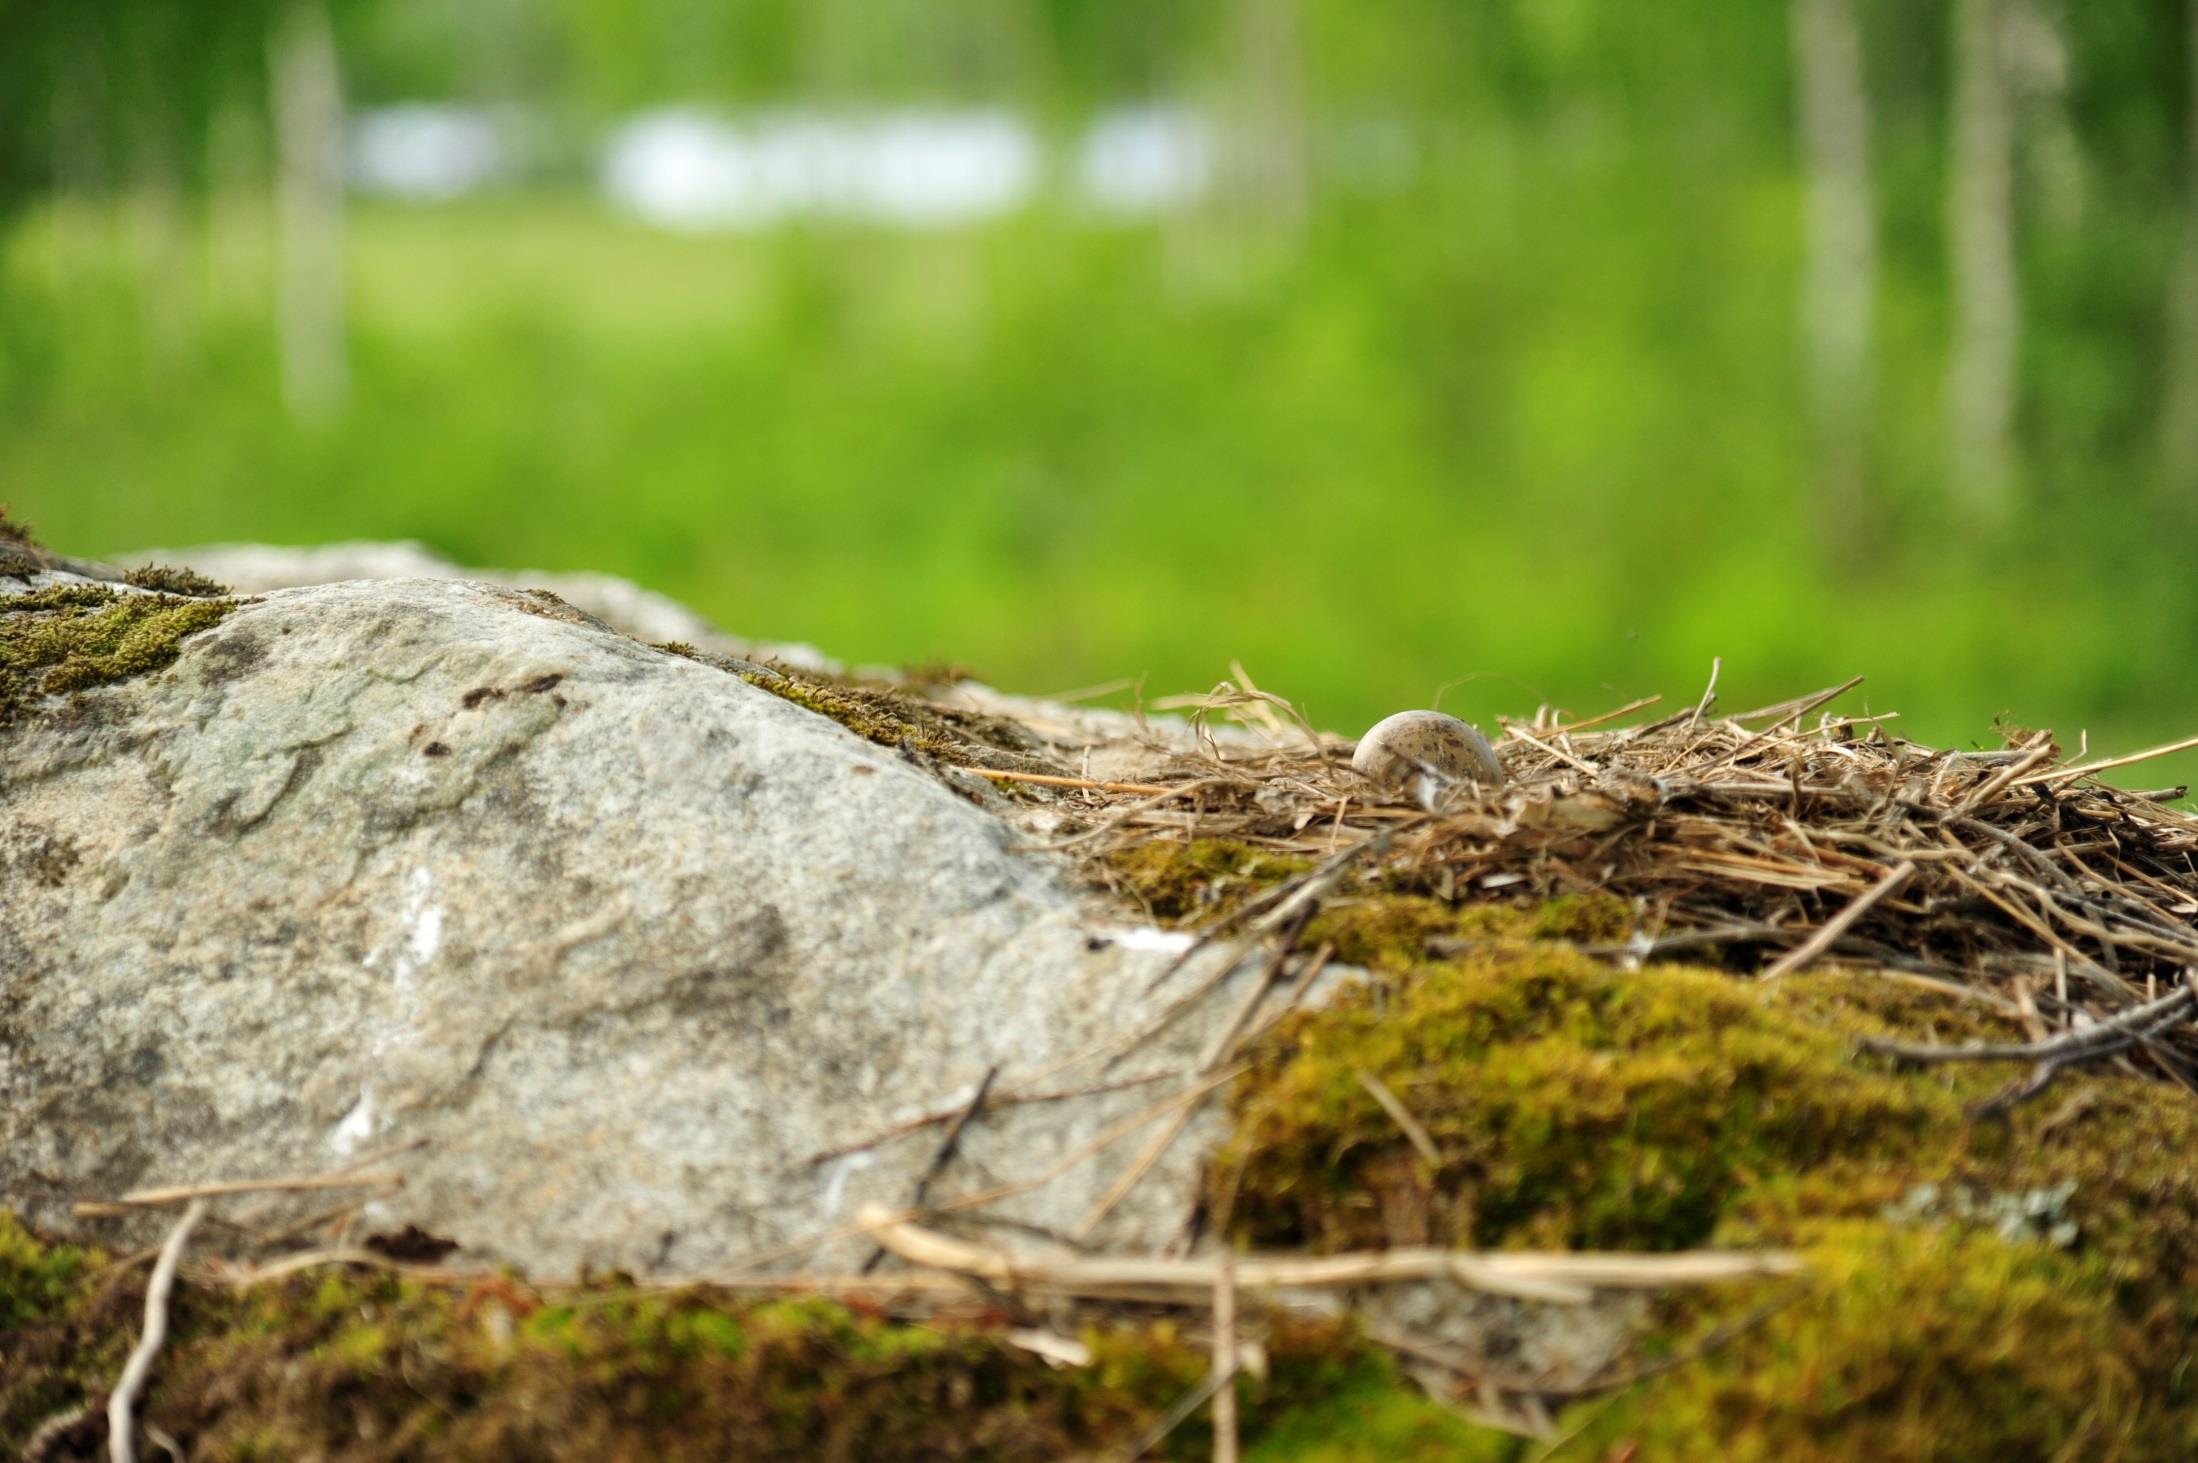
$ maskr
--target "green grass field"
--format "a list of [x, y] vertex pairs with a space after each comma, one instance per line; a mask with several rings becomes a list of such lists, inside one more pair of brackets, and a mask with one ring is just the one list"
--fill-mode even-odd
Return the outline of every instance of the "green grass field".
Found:
[[[1102, 228], [1052, 210], [940, 236], [801, 229], [755, 238], [672, 236], [616, 220], [584, 196], [522, 195], [431, 210], [362, 206], [349, 218], [353, 389], [349, 411], [320, 427], [292, 424], [277, 394], [263, 206], [216, 203], [157, 268], [132, 215], [48, 207], [0, 238], [0, 496], [65, 551], [116, 555], [146, 544], [415, 537], [464, 562], [617, 572], [690, 602], [738, 633], [809, 640], [856, 662], [956, 661], [1003, 685], [1042, 693], [1142, 675], [1149, 695], [1207, 688], [1236, 660], [1335, 728], [1431, 700], [1482, 720], [1551, 702], [1589, 713], [1653, 691], [1691, 700], [1718, 655], [1729, 709], [1868, 675], [1847, 709], [1896, 710], [1923, 740], [1990, 743], [1997, 714], [2115, 752], [2198, 728], [2185, 670], [2198, 650], [2198, 599], [2171, 526], [2152, 521], [2114, 405], [2108, 315], [2071, 309], [2034, 327], [2043, 392], [2025, 521], [1992, 544], [1959, 534], [1937, 508], [1941, 310], [1928, 257], [1891, 255], [1884, 310], [1876, 539], [1849, 565], [1831, 562], [1808, 494], [1794, 319], [1796, 197], [1783, 170], [1732, 159], [1672, 207], [1621, 150], [1580, 149], [1523, 166], [1496, 148], [1450, 160], [1441, 187], [1330, 203], [1300, 240], [1250, 235], [1217, 221]], [[2150, 786], [2198, 763], [2167, 762], [2132, 774]]]

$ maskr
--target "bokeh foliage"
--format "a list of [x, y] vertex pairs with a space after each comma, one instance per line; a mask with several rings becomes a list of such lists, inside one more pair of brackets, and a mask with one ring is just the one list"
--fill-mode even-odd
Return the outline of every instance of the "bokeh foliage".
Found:
[[[1, 8], [0, 493], [61, 549], [91, 553], [203, 540], [416, 536], [461, 559], [621, 572], [682, 597], [746, 634], [811, 639], [852, 660], [956, 659], [1015, 687], [1050, 691], [1141, 673], [1154, 693], [1209, 685], [1235, 657], [1332, 726], [1434, 699], [1473, 715], [1528, 712], [1543, 698], [1591, 711], [1653, 689], [1690, 697], [1718, 654], [1731, 707], [1868, 672], [1868, 699], [1932, 740], [1986, 740], [1996, 712], [2116, 751], [2198, 722], [2181, 670], [2198, 656], [2198, 583], [2187, 568], [2198, 484], [2170, 481], [2159, 450], [2171, 294], [2189, 184], [2186, 5], [2032, 6], [2065, 48], [2065, 88], [2022, 101], [2016, 181], [2022, 312], [2019, 515], [1987, 531], [1954, 513], [1946, 485], [1948, 5], [1861, 0], [1881, 267], [1862, 535], [1835, 549], [1815, 495], [1797, 314], [1801, 197], [1787, 9], [1719, 0], [1294, 2], [1284, 58], [1247, 48], [1253, 0], [1190, 6], [1045, 0], [425, 4], [350, 0], [333, 7], [352, 104], [441, 97], [528, 109], [528, 184], [438, 209], [362, 204], [349, 217], [352, 399], [332, 422], [292, 423], [274, 381], [263, 53], [272, 0], [198, 6], [11, 3]], [[1309, 192], [1303, 219], [1233, 193], [1182, 217], [1109, 223], [1052, 196], [1007, 219], [934, 235], [810, 223], [753, 236], [678, 237], [619, 220], [587, 192], [601, 127], [638, 105], [983, 103], [1014, 107], [1063, 138], [1100, 106], [1158, 96], [1296, 120]]]

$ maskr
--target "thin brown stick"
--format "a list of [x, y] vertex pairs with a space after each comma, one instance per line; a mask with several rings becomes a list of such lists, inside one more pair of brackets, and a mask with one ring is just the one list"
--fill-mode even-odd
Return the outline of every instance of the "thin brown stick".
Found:
[[1210, 1374], [1205, 1380], [1185, 1393], [1158, 1421], [1136, 1440], [1121, 1456], [1128, 1463], [1142, 1458], [1215, 1396], [1220, 1385], [1217, 1376]]
[[2021, 1060], [2041, 1061], [2110, 1044], [2156, 1022], [2180, 1020], [2198, 999], [2198, 990], [2186, 985], [2161, 998], [2132, 1008], [2112, 1020], [2102, 1021], [2045, 1041], [2004, 1044], [1982, 1043], [1954, 1046], [1902, 1042], [1883, 1038], [1862, 1038], [1858, 1044], [1863, 1050], [1919, 1065], [1969, 1061]]
[[1722, 667], [1722, 657], [1713, 657], [1711, 670], [1706, 687], [1700, 700], [1689, 717], [1682, 735], [1691, 737], [1698, 726], [1702, 717], [1715, 701], [1716, 688]]
[[138, 1208], [166, 1207], [196, 1199], [265, 1192], [302, 1192], [349, 1188], [402, 1188], [403, 1176], [390, 1170], [365, 1173], [294, 1177], [260, 1180], [227, 1180], [188, 1185], [132, 1191], [110, 1201], [82, 1200], [71, 1208], [78, 1217], [109, 1217]]
[[1049, 774], [1040, 774], [971, 766], [957, 769], [989, 780], [1061, 788], [1144, 795], [1171, 793], [1177, 790], [1159, 785], [1122, 782], [1107, 782], [1077, 777]]
[[[967, 1103], [958, 1103], [930, 1111], [896, 1124], [876, 1134], [812, 1154], [805, 1162], [813, 1166], [869, 1149], [953, 1119], [965, 1110]], [[995, 1108], [1060, 1102], [1108, 1094], [1165, 1080], [1170, 1073], [1148, 1073], [1141, 1075], [1073, 1088], [1024, 1093], [1006, 1092], [989, 1097], [988, 1106]]]
[[2024, 785], [2042, 783], [2061, 786], [2104, 771], [2137, 764], [2162, 756], [2198, 748], [2198, 737], [2191, 737], [2123, 756], [2090, 763], [2024, 779]]
[[2033, 737], [2020, 758], [2003, 768], [1945, 816], [1950, 818], [1963, 816], [1988, 803], [2037, 763], [2051, 757], [2054, 749], [2050, 733], [2040, 733]]
[[1905, 860], [1886, 873], [1875, 885], [1852, 901], [1836, 916], [1819, 929], [1816, 934], [1764, 971], [1764, 980], [1773, 980], [1804, 967], [1825, 953], [1875, 905], [1893, 893], [1915, 875], [1918, 866], [1911, 860]]
[[[1187, 1088], [1128, 1117], [1033, 1176], [941, 1202], [934, 1207], [940, 1213], [978, 1208], [1039, 1189], [1146, 1125], [1174, 1112], [1182, 1104], [1199, 1102], [1210, 1091], [1242, 1074], [1246, 1068], [1241, 1065], [1202, 1077]], [[863, 1218], [852, 1224], [810, 1234], [737, 1258], [720, 1268], [719, 1274], [733, 1274], [767, 1265], [824, 1245], [877, 1233], [882, 1224], [908, 1221], [919, 1217], [911, 1210], [881, 1219]]]
[[1478, 1359], [1456, 1356], [1401, 1333], [1373, 1327], [1366, 1328], [1366, 1337], [1383, 1346], [1428, 1361], [1504, 1393], [1535, 1396], [1550, 1401], [1568, 1401], [1624, 1389], [1682, 1369], [1708, 1357], [1761, 1326], [1792, 1304], [1803, 1291], [1792, 1290], [1713, 1330], [1685, 1350], [1631, 1367], [1578, 1381], [1562, 1382], [1497, 1371]]
[[[952, 1159], [968, 1126], [984, 1108], [988, 1096], [1000, 1070], [999, 1064], [995, 1063], [988, 1068], [971, 1098], [952, 1122], [915, 1185], [909, 1205], [910, 1210], [923, 1212], [931, 1184]], [[882, 1246], [875, 1248], [861, 1268], [861, 1273], [869, 1274], [884, 1257], [886, 1252]]]
[[207, 1213], [205, 1197], [193, 1197], [165, 1239], [149, 1281], [141, 1336], [108, 1400], [107, 1410], [110, 1463], [135, 1463], [133, 1408], [165, 1340], [168, 1327], [168, 1306], [177, 1268], [192, 1232]]
[[1714, 767], [1731, 764], [1771, 738], [1788, 724], [1861, 684], [1865, 678], [1858, 675], [1840, 685], [1804, 699], [1777, 720], [1729, 751], [1713, 759], [1707, 766]]
[[1333, 957], [1335, 946], [1325, 941], [1315, 952], [1296, 977], [1279, 1010], [1262, 1025], [1261, 1031], [1299, 1005]]
[[1597, 769], [1575, 756], [1562, 751], [1540, 740], [1516, 725], [1510, 725], [1506, 727], [1507, 735], [1520, 741], [1573, 768], [1590, 776], [1597, 776]]
[[1212, 1456], [1216, 1463], [1237, 1463], [1239, 1455], [1238, 1413], [1234, 1379], [1238, 1370], [1238, 1324], [1234, 1268], [1229, 1255], [1221, 1256], [1213, 1298], [1214, 1349], [1212, 1374], [1216, 1390], [1213, 1399], [1213, 1423], [1215, 1434]]
[[1203, 1102], [1193, 1102], [1183, 1106], [1167, 1126], [1153, 1138], [1071, 1231], [1073, 1237], [1080, 1240], [1087, 1238], [1145, 1177], [1193, 1120]]
[[1630, 702], [1615, 709], [1580, 721], [1563, 724], [1550, 730], [1555, 734], [1568, 734], [1598, 727], [1658, 704], [1664, 699], [1660, 693]]
[[[1233, 1259], [1236, 1286], [1244, 1290], [1323, 1289], [1443, 1279], [1487, 1293], [1558, 1302], [1585, 1302], [1595, 1289], [1659, 1289], [1797, 1273], [1801, 1262], [1786, 1252], [1699, 1251], [1664, 1254], [1604, 1253], [1463, 1252], [1428, 1249], [1399, 1249], [1329, 1256], [1250, 1256]], [[1217, 1282], [1217, 1260], [1111, 1256], [1062, 1260], [1019, 1257], [925, 1229], [873, 1205], [863, 1218], [886, 1248], [911, 1264], [970, 1275], [1007, 1289], [1033, 1285], [1099, 1296], [1131, 1289], [1210, 1297]]]
[[1431, 1168], [1439, 1171], [1443, 1166], [1442, 1157], [1429, 1134], [1392, 1090], [1377, 1077], [1363, 1069], [1357, 1069], [1354, 1075], [1362, 1087], [1375, 1099]]

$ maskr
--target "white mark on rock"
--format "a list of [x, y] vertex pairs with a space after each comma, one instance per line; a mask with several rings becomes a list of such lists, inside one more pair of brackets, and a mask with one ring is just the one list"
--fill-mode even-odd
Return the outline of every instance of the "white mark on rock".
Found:
[[444, 913], [440, 905], [433, 903], [434, 881], [431, 871], [423, 866], [414, 870], [408, 881], [402, 943], [397, 955], [394, 977], [400, 989], [409, 990], [421, 968], [431, 961], [439, 950], [442, 938]]
[[1128, 951], [1176, 954], [1190, 949], [1195, 942], [1195, 936], [1186, 932], [1164, 930], [1152, 927], [1140, 927], [1112, 934], [1107, 937], [1119, 948]]
[[372, 1092], [369, 1088], [362, 1088], [356, 1103], [338, 1124], [331, 1137], [329, 1146], [339, 1156], [352, 1154], [375, 1133], [376, 1116]]
[[821, 1218], [826, 1221], [835, 1220], [844, 1203], [848, 1181], [854, 1173], [873, 1167], [876, 1161], [874, 1153], [858, 1152], [835, 1161], [827, 1166], [824, 1192], [821, 1205]]
[[[444, 909], [434, 901], [435, 882], [432, 870], [424, 866], [415, 868], [407, 879], [400, 928], [394, 942], [386, 940], [370, 951], [363, 964], [375, 971], [394, 948], [391, 976], [399, 999], [396, 1019], [378, 1022], [369, 1057], [371, 1068], [378, 1070], [401, 1032], [418, 1026], [422, 1017], [418, 988], [418, 973], [439, 953], [444, 931]], [[331, 1134], [330, 1146], [338, 1155], [348, 1154], [388, 1127], [388, 1115], [377, 1110], [370, 1081], [361, 1088], [359, 1100]]]

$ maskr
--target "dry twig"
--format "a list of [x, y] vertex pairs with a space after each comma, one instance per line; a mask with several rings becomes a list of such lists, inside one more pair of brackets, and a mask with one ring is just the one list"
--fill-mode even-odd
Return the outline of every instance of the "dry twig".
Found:
[[135, 1463], [133, 1408], [164, 1342], [168, 1325], [168, 1304], [181, 1254], [193, 1230], [208, 1212], [205, 1197], [193, 1197], [164, 1242], [149, 1281], [142, 1334], [108, 1400], [109, 1451], [112, 1463]]
[[[1428, 1249], [1399, 1249], [1332, 1256], [1251, 1256], [1232, 1259], [1238, 1291], [1348, 1288], [1409, 1281], [1445, 1280], [1488, 1293], [1559, 1303], [1583, 1303], [1595, 1289], [1660, 1289], [1796, 1273], [1800, 1261], [1785, 1252], [1696, 1251], [1671, 1254], [1459, 1252]], [[1163, 1294], [1188, 1304], [1208, 1303], [1218, 1282], [1218, 1260], [1109, 1256], [1067, 1259], [1031, 1258], [976, 1245], [919, 1226], [875, 1207], [863, 1216], [884, 1247], [912, 1264], [964, 1274], [1006, 1289], [1105, 1297]]]

